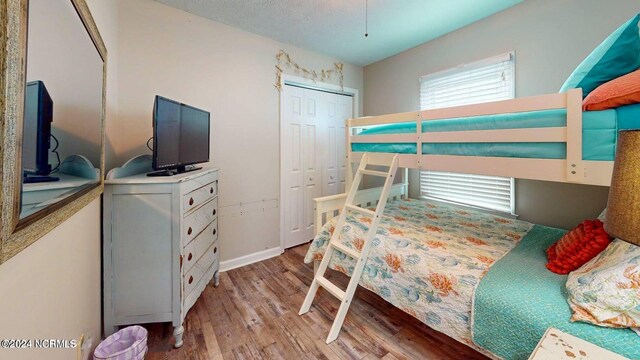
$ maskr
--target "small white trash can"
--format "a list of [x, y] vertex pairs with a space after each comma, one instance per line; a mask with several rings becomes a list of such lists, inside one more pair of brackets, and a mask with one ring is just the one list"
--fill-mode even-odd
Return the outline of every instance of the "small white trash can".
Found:
[[147, 350], [147, 337], [148, 333], [146, 329], [137, 325], [124, 328], [120, 330], [108, 337], [97, 346], [94, 352], [94, 360], [143, 360]]

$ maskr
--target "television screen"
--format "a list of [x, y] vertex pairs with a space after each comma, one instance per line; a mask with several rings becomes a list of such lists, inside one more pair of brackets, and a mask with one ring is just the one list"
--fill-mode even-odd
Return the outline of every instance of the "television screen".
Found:
[[27, 83], [25, 94], [24, 120], [23, 127], [22, 166], [25, 174], [42, 175], [48, 175], [51, 170], [48, 159], [50, 143], [51, 123], [53, 119], [53, 103], [43, 81], [34, 81]]
[[176, 169], [180, 172], [184, 171], [185, 166], [209, 161], [209, 137], [210, 113], [160, 96], [156, 96], [154, 107], [154, 127], [153, 166], [155, 170], [168, 169]]

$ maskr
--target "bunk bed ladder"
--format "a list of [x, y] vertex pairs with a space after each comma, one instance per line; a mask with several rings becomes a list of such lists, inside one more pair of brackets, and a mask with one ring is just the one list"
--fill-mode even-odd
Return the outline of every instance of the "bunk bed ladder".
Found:
[[[385, 208], [387, 200], [398, 166], [398, 154], [394, 155], [390, 163], [385, 165], [389, 167], [388, 171], [381, 171], [367, 170], [368, 160], [368, 154], [364, 153], [353, 182], [346, 198], [345, 203], [326, 250], [298, 315], [303, 315], [309, 310], [319, 286], [321, 286], [341, 301], [340, 306], [325, 343], [330, 343], [336, 339], [344, 321], [368, 257], [369, 251]], [[340, 242], [339, 237], [345, 224], [348, 214], [351, 210], [372, 217], [372, 221], [366, 236], [361, 252], [346, 246]], [[346, 290], [342, 290], [323, 276], [328, 266], [335, 249], [356, 260], [356, 264]], [[354, 204], [357, 192], [364, 175], [382, 177], [386, 179], [375, 211], [360, 207]]]

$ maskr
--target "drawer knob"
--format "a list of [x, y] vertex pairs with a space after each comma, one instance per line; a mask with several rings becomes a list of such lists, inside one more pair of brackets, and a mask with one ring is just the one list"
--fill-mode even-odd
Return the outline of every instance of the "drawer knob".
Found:
[[217, 252], [217, 247], [214, 247], [214, 254], [218, 253]]
[[190, 276], [188, 282], [190, 285], [193, 281], [193, 276]]
[[218, 210], [214, 209], [213, 208], [212, 215], [216, 215], [217, 211]]
[[193, 205], [194, 201], [192, 197], [189, 199], [189, 204], [190, 206]]
[[210, 194], [213, 194], [214, 190], [212, 186], [210, 189]]
[[217, 230], [215, 227], [213, 230], [213, 234], [214, 236], [217, 232]]
[[191, 235], [193, 231], [191, 227], [189, 227], [187, 232], [189, 236], [190, 235]]
[[188, 261], [191, 261], [193, 257], [192, 253], [189, 253], [188, 257]]

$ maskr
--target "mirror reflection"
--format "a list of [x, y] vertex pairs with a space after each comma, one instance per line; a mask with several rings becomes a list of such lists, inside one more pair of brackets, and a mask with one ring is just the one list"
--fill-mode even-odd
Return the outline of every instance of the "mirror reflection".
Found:
[[99, 182], [102, 138], [101, 131], [103, 79], [103, 60], [70, 0], [29, 0], [28, 16], [27, 59], [22, 150], [22, 163], [23, 175], [21, 219], [41, 211]]

